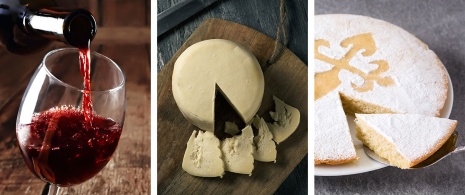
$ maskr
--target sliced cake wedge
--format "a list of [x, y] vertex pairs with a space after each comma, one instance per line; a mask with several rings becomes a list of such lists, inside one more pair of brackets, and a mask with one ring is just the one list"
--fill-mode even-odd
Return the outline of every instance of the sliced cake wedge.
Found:
[[328, 164], [333, 165], [346, 163], [354, 161], [358, 159], [354, 145], [351, 136], [347, 120], [338, 92], [335, 91], [315, 101], [315, 137], [314, 144], [315, 148], [314, 153], [314, 164]]
[[381, 157], [387, 159], [391, 164], [400, 168], [405, 169], [412, 167], [426, 159], [436, 152], [447, 140], [455, 129], [457, 125], [457, 121], [448, 119], [412, 114], [356, 114], [356, 120], [357, 138], [361, 140], [368, 147]]

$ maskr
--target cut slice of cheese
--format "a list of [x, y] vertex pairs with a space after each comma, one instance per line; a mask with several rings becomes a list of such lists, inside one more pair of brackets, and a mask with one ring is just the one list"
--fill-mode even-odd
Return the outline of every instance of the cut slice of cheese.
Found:
[[243, 120], [249, 125], [260, 106], [264, 91], [264, 80], [262, 71], [259, 63], [252, 53], [242, 46], [231, 41], [219, 39], [212, 39], [199, 42], [186, 49], [179, 57], [175, 63], [172, 78], [172, 84], [173, 96], [180, 110], [189, 121], [196, 126], [204, 130], [210, 131], [214, 131], [214, 107], [215, 95], [219, 90]]
[[255, 150], [253, 155], [255, 160], [265, 162], [272, 162], [270, 161], [276, 162], [276, 160], [277, 152], [275, 142], [271, 139], [273, 139], [273, 136], [269, 130], [268, 126], [265, 121], [261, 118], [255, 115], [254, 119], [253, 124], [258, 130], [258, 135], [253, 138], [253, 139], [255, 146]]
[[242, 174], [247, 174], [251, 175], [254, 167], [253, 162], [254, 162], [253, 151], [254, 153], [253, 142], [253, 132], [251, 126], [246, 126], [242, 131], [242, 135], [237, 135], [231, 138], [227, 138], [221, 142], [221, 150], [223, 153], [223, 161], [225, 166], [225, 170], [231, 172]]
[[223, 162], [221, 157], [222, 155], [220, 148], [220, 142], [218, 138], [216, 138], [212, 132], [205, 132], [199, 131], [197, 137], [195, 137], [196, 131], [194, 131], [191, 136], [187, 144], [187, 148], [185, 152], [182, 164], [182, 168], [188, 173], [195, 176], [206, 177], [222, 177], [225, 171]]
[[226, 121], [225, 123], [225, 127], [224, 131], [230, 135], [234, 135], [233, 136], [239, 133], [240, 133], [240, 131], [238, 127], [234, 122]]
[[300, 114], [299, 110], [286, 104], [275, 96], [272, 97], [275, 103], [275, 108], [276, 112], [270, 112], [271, 116], [275, 122], [271, 124], [272, 123], [267, 123], [270, 131], [273, 135], [273, 139], [279, 144], [290, 136], [297, 128], [300, 122]]

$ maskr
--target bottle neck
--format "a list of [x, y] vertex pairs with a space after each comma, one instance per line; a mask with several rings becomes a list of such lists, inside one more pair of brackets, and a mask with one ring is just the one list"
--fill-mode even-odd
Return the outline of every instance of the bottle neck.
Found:
[[79, 48], [87, 47], [89, 43], [95, 36], [97, 27], [95, 20], [91, 13], [86, 10], [81, 9], [71, 10], [72, 11], [66, 10], [52, 9], [46, 8], [48, 9], [41, 9], [37, 11], [26, 11], [24, 16], [20, 22], [22, 23], [22, 31], [29, 35], [34, 34], [52, 40], [60, 41]]

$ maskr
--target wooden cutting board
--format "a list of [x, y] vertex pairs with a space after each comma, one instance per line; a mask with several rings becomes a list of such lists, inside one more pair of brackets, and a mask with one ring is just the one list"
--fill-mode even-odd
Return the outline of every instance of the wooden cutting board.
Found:
[[308, 92], [308, 75], [307, 66], [286, 47], [276, 62], [264, 71], [265, 83], [265, 92], [261, 107], [258, 114], [271, 122], [268, 112], [274, 107], [272, 96], [276, 96], [288, 104], [299, 109], [301, 113], [301, 120], [298, 129], [286, 140], [277, 146], [277, 163], [254, 162], [255, 167], [251, 176], [226, 172], [223, 178], [204, 178], [192, 176], [185, 172], [181, 166], [187, 142], [193, 130], [199, 129], [189, 123], [183, 116], [177, 107], [171, 91], [172, 74], [175, 61], [186, 48], [200, 41], [210, 39], [225, 39], [233, 41], [246, 47], [255, 55], [263, 68], [271, 55], [274, 47], [274, 40], [263, 34], [240, 24], [218, 19], [207, 19], [194, 31], [190, 37], [165, 66], [158, 75], [157, 92], [158, 99], [157, 140], [158, 152], [157, 156], [158, 194], [268, 194], [272, 194], [281, 184], [308, 152]]

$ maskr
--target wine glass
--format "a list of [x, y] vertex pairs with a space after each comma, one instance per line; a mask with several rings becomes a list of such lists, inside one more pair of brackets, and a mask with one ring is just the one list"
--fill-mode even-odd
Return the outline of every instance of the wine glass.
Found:
[[85, 91], [83, 85], [84, 80], [80, 73], [79, 50], [74, 48], [65, 48], [51, 51], [46, 55], [30, 81], [22, 100], [17, 117], [16, 128], [17, 140], [25, 163], [32, 173], [44, 181], [50, 184], [49, 194], [57, 194], [60, 188], [79, 184], [95, 176], [108, 162], [116, 149], [122, 130], [125, 114], [126, 101], [125, 96], [125, 76], [117, 64], [110, 59], [100, 54], [91, 52], [91, 89], [90, 93], [93, 107], [90, 123], [86, 122], [82, 108]]

